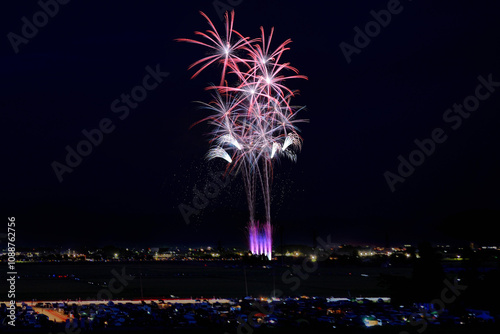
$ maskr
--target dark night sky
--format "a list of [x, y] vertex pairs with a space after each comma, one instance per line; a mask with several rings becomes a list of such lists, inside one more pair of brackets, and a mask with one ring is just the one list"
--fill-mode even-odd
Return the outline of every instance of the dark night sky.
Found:
[[[305, 144], [296, 164], [283, 162], [275, 168], [272, 209], [275, 226], [283, 226], [285, 242], [312, 243], [313, 234], [336, 241], [384, 244], [387, 237], [391, 244], [429, 240], [435, 242], [457, 242], [498, 243], [498, 235], [491, 230], [500, 220], [499, 159], [500, 86], [455, 130], [443, 118], [447, 109], [475, 93], [479, 75], [500, 83], [499, 3], [495, 1], [401, 1], [400, 11], [348, 64], [339, 46], [342, 41], [353, 45], [356, 25], [362, 29], [373, 19], [369, 11], [386, 9], [390, 1], [242, 1], [236, 7], [235, 29], [248, 36], [257, 37], [261, 24], [267, 30], [275, 26], [274, 47], [288, 38], [294, 40], [285, 58], [310, 79], [306, 81], [289, 81], [289, 86], [302, 91], [295, 104], [308, 106], [302, 116], [311, 120], [301, 127]], [[70, 246], [106, 244], [148, 246], [199, 244], [243, 245], [247, 211], [241, 178], [234, 179], [187, 226], [178, 209], [179, 203], [192, 204], [194, 187], [201, 188], [210, 182], [209, 171], [222, 171], [225, 165], [219, 161], [208, 163], [202, 158], [208, 147], [205, 124], [189, 130], [189, 126], [204, 115], [193, 101], [208, 101], [210, 97], [203, 87], [218, 80], [219, 69], [208, 70], [192, 81], [187, 67], [207, 51], [198, 46], [172, 41], [179, 37], [194, 37], [193, 31], [208, 28], [198, 11], [206, 12], [220, 30], [223, 26], [211, 1], [72, 1], [59, 7], [59, 12], [15, 53], [7, 34], [22, 34], [23, 16], [31, 22], [40, 8], [36, 1], [10, 1], [3, 6], [0, 22], [2, 32], [0, 110], [3, 128], [0, 208], [4, 217], [17, 217], [17, 239], [19, 245], [57, 245]], [[387, 170], [397, 174], [399, 154], [407, 158], [416, 147], [413, 140], [429, 138], [435, 128], [442, 128], [448, 138], [392, 192], [383, 176]], [[65, 161], [67, 144], [74, 148], [84, 137], [81, 131], [94, 129], [107, 117], [115, 127], [88, 156], [59, 182], [50, 164]], [[113, 101], [143, 82], [147, 66], [157, 67], [170, 74], [123, 120], [110, 108]]]

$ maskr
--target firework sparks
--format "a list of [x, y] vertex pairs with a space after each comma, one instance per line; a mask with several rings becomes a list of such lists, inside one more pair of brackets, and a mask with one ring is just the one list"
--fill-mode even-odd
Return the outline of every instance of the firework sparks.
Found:
[[[279, 45], [275, 50], [271, 50], [271, 42], [274, 31], [273, 27], [267, 39], [262, 26], [260, 38], [251, 39], [243, 36], [234, 29], [234, 11], [225, 15], [225, 34], [220, 34], [207, 16], [200, 13], [208, 22], [210, 29], [205, 32], [195, 32], [202, 40], [181, 38], [176, 41], [193, 43], [208, 48], [211, 54], [193, 63], [189, 68], [199, 67], [192, 79], [211, 65], [222, 65], [220, 85], [206, 87], [214, 92], [212, 102], [203, 105], [211, 114], [197, 123], [206, 121], [214, 127], [211, 133], [213, 146], [206, 154], [207, 159], [221, 158], [228, 162], [230, 171], [242, 174], [246, 190], [250, 219], [248, 228], [250, 248], [253, 254], [263, 254], [271, 258], [272, 239], [271, 234], [270, 192], [273, 163], [281, 156], [296, 162], [296, 151], [301, 149], [302, 140], [298, 133], [297, 123], [306, 121], [296, 118], [297, 112], [304, 108], [291, 107], [290, 101], [298, 93], [284, 85], [286, 81], [292, 79], [307, 79], [288, 63], [281, 62], [282, 54], [289, 49], [290, 39]], [[266, 224], [260, 225], [255, 220], [256, 183], [260, 184], [263, 196]]]
[[254, 254], [266, 256], [269, 260], [272, 258], [272, 228], [270, 222], [268, 222], [261, 226], [258, 222], [250, 222], [248, 226], [249, 242], [250, 251]]

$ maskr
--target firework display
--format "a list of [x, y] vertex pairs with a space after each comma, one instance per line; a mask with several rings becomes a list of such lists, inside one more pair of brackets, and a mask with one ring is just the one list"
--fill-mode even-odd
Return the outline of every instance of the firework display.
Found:
[[262, 225], [257, 222], [253, 222], [251, 221], [248, 226], [249, 240], [249, 245], [251, 253], [258, 255], [263, 255], [269, 259], [271, 259], [272, 255], [272, 229], [271, 225], [269, 221]]
[[[227, 172], [241, 173], [244, 182], [249, 211], [249, 222], [248, 226], [250, 251], [254, 254], [263, 255], [271, 259], [272, 234], [270, 205], [271, 201], [270, 192], [274, 164], [281, 156], [296, 162], [296, 153], [301, 149], [302, 139], [298, 133], [297, 124], [305, 120], [296, 118], [297, 113], [304, 108], [295, 107], [290, 104], [297, 91], [285, 86], [285, 81], [291, 79], [307, 79], [288, 63], [281, 61], [283, 53], [289, 49], [290, 38], [275, 49], [271, 49], [274, 27], [267, 38], [261, 26], [261, 38], [249, 39], [233, 29], [235, 11], [225, 14], [225, 34], [221, 35], [207, 16], [201, 12], [211, 28], [205, 32], [194, 32], [201, 40], [181, 38], [176, 40], [201, 45], [209, 49], [209, 55], [193, 63], [189, 68], [198, 67], [192, 78], [210, 66], [218, 64], [222, 69], [219, 85], [212, 85], [206, 88], [213, 92], [213, 100], [209, 103], [202, 103], [203, 107], [209, 111], [209, 115], [196, 123], [207, 122], [214, 127], [210, 134], [212, 146], [207, 153], [206, 159], [222, 158], [228, 163]], [[259, 185], [262, 192], [265, 224], [260, 225], [256, 218], [256, 192]]]

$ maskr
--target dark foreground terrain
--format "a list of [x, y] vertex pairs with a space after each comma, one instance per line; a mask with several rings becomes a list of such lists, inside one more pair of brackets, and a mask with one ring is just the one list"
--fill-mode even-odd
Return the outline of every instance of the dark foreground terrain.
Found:
[[[116, 289], [111, 299], [156, 298], [168, 298], [173, 295], [183, 298], [217, 297], [224, 298], [236, 298], [248, 295], [259, 296], [269, 296], [274, 289], [281, 289], [285, 295], [304, 295], [345, 297], [354, 296], [378, 297], [389, 296], [386, 288], [380, 285], [380, 274], [390, 274], [410, 277], [412, 268], [390, 268], [343, 266], [335, 267], [321, 267], [310, 273], [304, 271], [295, 279], [290, 279], [291, 267], [261, 265], [245, 266], [234, 261], [222, 262], [166, 262], [122, 262], [100, 263], [26, 263], [17, 265], [18, 277], [16, 281], [16, 300], [58, 300], [95, 299], [100, 290], [108, 288], [111, 280], [120, 280], [117, 276], [129, 275], [134, 277], [126, 280], [122, 289]], [[7, 291], [7, 283], [1, 282], [0, 287], [3, 291]]]
[[[447, 309], [432, 320], [425, 320], [425, 327], [421, 321], [431, 315], [421, 309], [425, 306], [390, 304], [381, 301], [355, 300], [351, 297], [388, 297], [392, 293], [384, 282], [383, 276], [409, 278], [414, 274], [412, 266], [387, 267], [360, 265], [319, 265], [313, 270], [300, 266], [300, 262], [282, 265], [278, 263], [245, 264], [235, 261], [167, 261], [163, 262], [51, 263], [17, 263], [16, 300], [35, 305], [38, 301], [56, 300], [65, 301], [64, 311], [57, 306], [45, 306], [83, 320], [91, 313], [91, 309], [76, 308], [77, 300], [92, 299], [97, 303], [92, 309], [97, 315], [94, 327], [66, 328], [63, 322], [47, 322], [39, 329], [23, 321], [24, 328], [0, 325], [0, 331], [23, 333], [179, 333], [291, 333], [393, 333], [397, 334], [428, 333], [500, 333], [498, 312], [492, 313], [492, 320], [485, 321], [473, 317], [461, 302], [447, 305]], [[229, 304], [193, 307], [174, 304], [155, 310], [125, 304], [125, 299], [140, 299], [197, 298], [200, 304], [205, 298], [212, 297], [238, 299], [241, 309], [234, 309]], [[282, 292], [282, 296], [305, 296], [282, 300], [275, 310], [267, 315], [257, 315], [258, 303], [264, 303], [259, 299], [241, 299], [247, 296], [260, 297], [271, 296], [274, 289]], [[255, 319], [261, 318], [261, 326], [244, 326], [237, 321], [240, 315], [251, 317], [253, 313]], [[369, 318], [377, 318], [380, 324], [368, 328], [363, 322]], [[328, 301], [324, 297], [348, 298], [342, 301]], [[29, 307], [18, 308], [18, 315], [27, 313]], [[105, 301], [96, 302], [101, 299], [114, 299], [115, 306]], [[455, 275], [452, 270], [447, 276], [452, 282]], [[0, 288], [7, 292], [5, 283], [1, 281]], [[408, 288], [415, 289], [410, 285], [402, 292], [409, 294]], [[482, 294], [483, 298], [489, 299], [487, 294]]]

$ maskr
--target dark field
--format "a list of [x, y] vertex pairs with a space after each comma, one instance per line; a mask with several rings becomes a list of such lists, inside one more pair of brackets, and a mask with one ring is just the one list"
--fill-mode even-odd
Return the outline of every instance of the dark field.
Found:
[[[233, 262], [176, 262], [167, 261], [163, 262], [66, 263], [33, 263], [17, 264], [18, 278], [16, 282], [16, 300], [89, 299], [95, 299], [99, 291], [106, 289], [113, 292], [113, 299], [155, 298], [170, 298], [171, 294], [181, 298], [222, 297], [233, 298], [246, 296], [244, 268], [241, 264]], [[411, 268], [340, 267], [323, 267], [319, 262], [319, 269], [309, 274], [303, 273], [303, 278], [293, 281], [283, 281], [282, 274], [291, 268], [278, 266], [268, 267], [258, 266], [246, 267], [246, 276], [249, 296], [269, 296], [274, 288], [282, 290], [285, 295], [305, 295], [346, 297], [350, 295], [354, 297], [362, 296], [371, 297], [388, 296], [388, 291], [379, 285], [381, 273], [411, 276]], [[124, 281], [128, 284], [121, 290], [122, 285], [116, 281], [114, 290], [108, 287], [110, 280], [114, 278], [113, 270], [117, 273], [135, 276], [134, 280]], [[8, 291], [4, 280], [0, 286], [1, 291]]]

